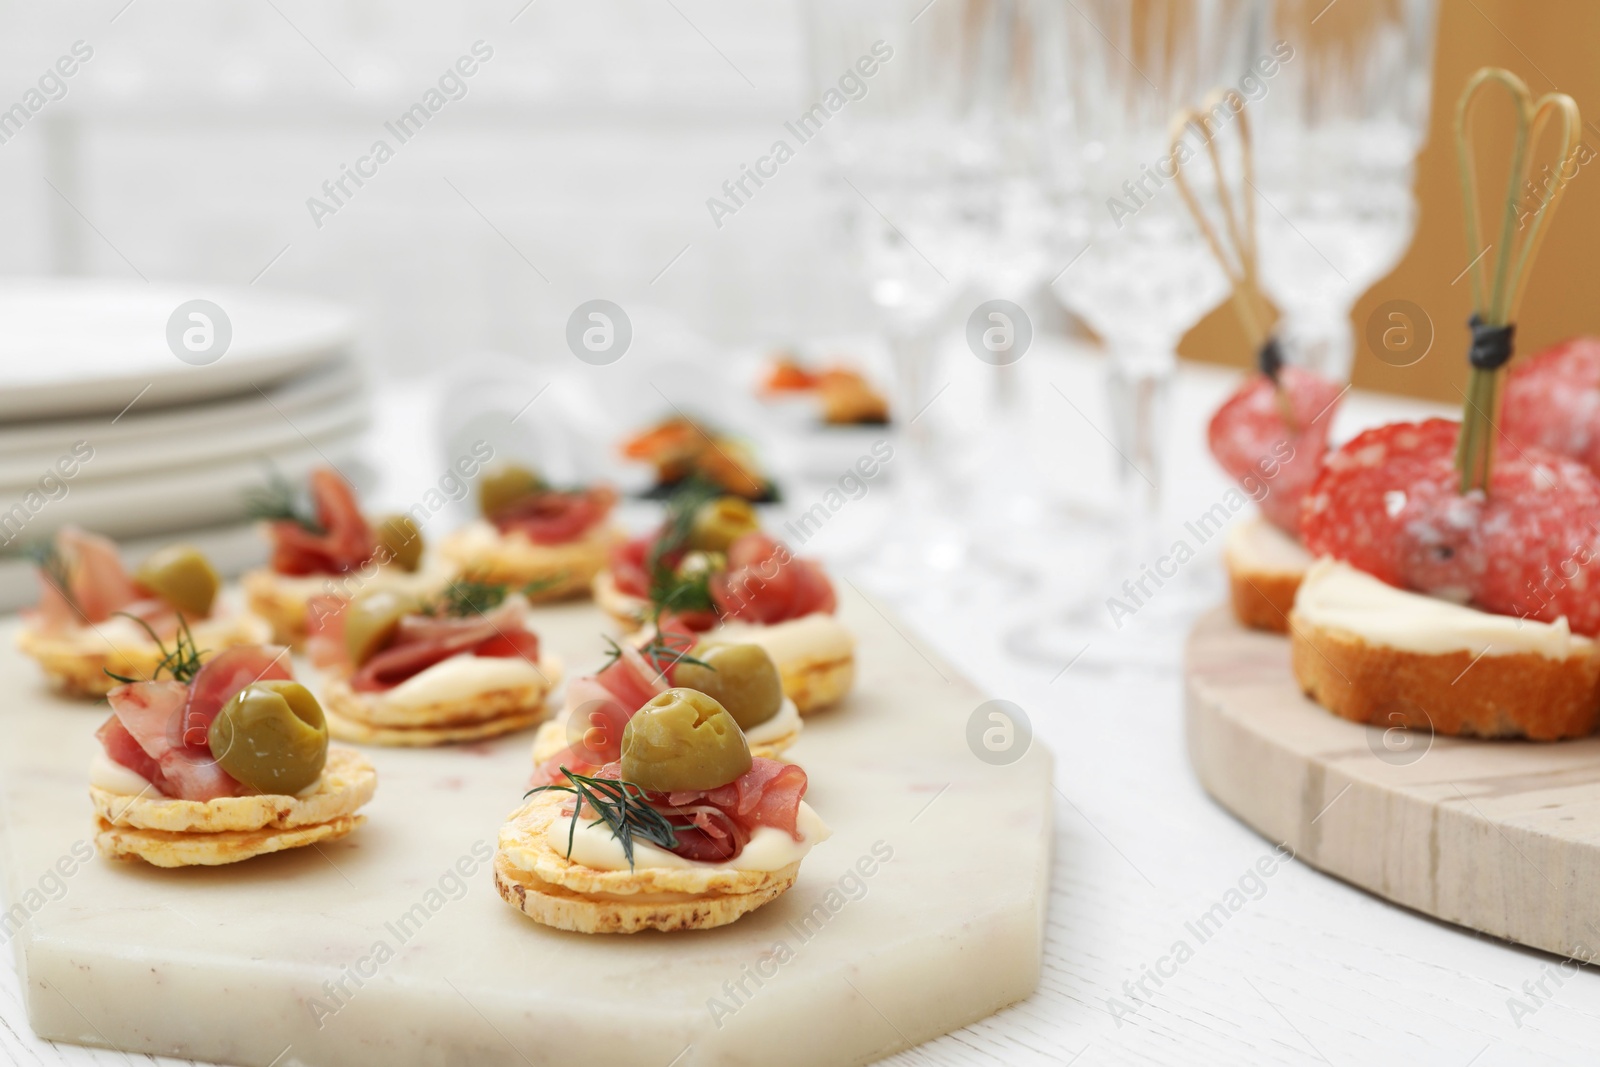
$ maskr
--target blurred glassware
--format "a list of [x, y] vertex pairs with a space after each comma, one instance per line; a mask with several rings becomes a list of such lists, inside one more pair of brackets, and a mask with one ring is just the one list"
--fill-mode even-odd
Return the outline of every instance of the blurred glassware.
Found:
[[1054, 574], [1023, 622], [1008, 635], [1008, 645], [1020, 656], [1059, 664], [1089, 648], [1110, 659], [1149, 648], [1143, 637], [1154, 616], [1183, 612], [1187, 605], [1176, 587], [1143, 611], [1133, 639], [1107, 613], [1105, 588], [1138, 571], [1158, 539], [1168, 397], [1178, 340], [1227, 293], [1227, 284], [1172, 184], [1171, 118], [1215, 87], [1236, 85], [1250, 72], [1261, 7], [1253, 0], [1085, 0], [1063, 6], [1040, 0], [1036, 75], [1049, 136], [1048, 185], [1058, 211], [1056, 237], [1064, 267], [1052, 285], [1059, 299], [1100, 337], [1105, 350], [1110, 419], [1102, 432], [1119, 456], [1121, 496], [1115, 515], [1100, 523], [1078, 523], [1054, 558], [1076, 560], [1074, 572]]
[[1411, 239], [1417, 215], [1413, 187], [1414, 160], [1427, 131], [1436, 0], [1345, 0], [1330, 6], [1323, 0], [1268, 0], [1255, 55], [1271, 57], [1259, 68], [1260, 96], [1250, 105], [1256, 133], [1263, 283], [1285, 319], [1280, 326], [1287, 358], [1341, 382], [1349, 379], [1355, 349], [1350, 313], [1361, 293], [1395, 266]]

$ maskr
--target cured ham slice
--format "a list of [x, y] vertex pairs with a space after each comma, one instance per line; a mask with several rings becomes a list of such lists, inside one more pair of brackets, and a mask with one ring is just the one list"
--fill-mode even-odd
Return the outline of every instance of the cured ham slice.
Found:
[[240, 795], [244, 788], [214, 762], [208, 747], [186, 745], [183, 739], [183, 722], [189, 699], [189, 688], [175, 680], [131, 683], [112, 690], [108, 696], [114, 715], [98, 732], [109, 758], [146, 777], [165, 797], [201, 801]]
[[101, 623], [118, 613], [127, 613], [143, 620], [159, 633], [170, 634], [176, 630], [177, 617], [171, 607], [143, 590], [126, 572], [115, 544], [108, 539], [67, 525], [55, 534], [55, 547], [65, 565], [66, 577], [65, 588], [58, 584], [59, 576], [40, 571], [41, 597], [34, 614], [38, 625], [47, 630], [58, 630], [80, 625]]
[[711, 576], [710, 583], [712, 599], [723, 618], [770, 624], [798, 618], [815, 613], [834, 613], [837, 605], [835, 591], [819, 563], [794, 557], [786, 546], [762, 532], [753, 531], [738, 538], [729, 548], [727, 569]]
[[562, 544], [578, 540], [606, 519], [617, 501], [617, 493], [609, 487], [601, 486], [583, 490], [569, 491], [551, 490], [535, 494], [513, 503], [489, 518], [501, 533], [520, 532], [535, 544], [548, 545]]
[[208, 737], [211, 724], [222, 707], [235, 695], [249, 685], [261, 680], [293, 680], [288, 648], [265, 646], [241, 646], [224, 650], [203, 664], [190, 685], [183, 717], [182, 742], [188, 746], [208, 749]]
[[376, 537], [361, 513], [352, 488], [334, 471], [328, 468], [316, 468], [309, 475], [311, 497], [321, 531], [313, 531], [292, 520], [278, 520], [270, 523], [269, 530], [274, 543], [271, 565], [273, 570], [283, 575], [338, 574], [358, 568], [371, 558], [377, 546]]
[[[402, 619], [393, 642], [372, 656], [350, 677], [351, 688], [358, 692], [379, 692], [393, 687], [435, 665], [457, 655], [465, 654], [501, 658], [522, 658], [537, 664], [540, 652], [538, 637], [524, 626], [522, 620], [526, 602], [518, 595], [487, 614], [464, 617], [408, 615]], [[342, 622], [326, 627], [319, 656], [348, 664], [343, 647]], [[336, 628], [340, 634], [337, 649], [330, 649], [325, 636]]]
[[[757, 828], [767, 826], [782, 830], [799, 840], [798, 809], [809, 783], [801, 767], [758, 757], [753, 759], [751, 768], [733, 782], [711, 790], [645, 794], [645, 801], [675, 824], [678, 846], [671, 851], [687, 859], [721, 863], [736, 858]], [[620, 763], [612, 761], [599, 770], [593, 777], [621, 781]]]

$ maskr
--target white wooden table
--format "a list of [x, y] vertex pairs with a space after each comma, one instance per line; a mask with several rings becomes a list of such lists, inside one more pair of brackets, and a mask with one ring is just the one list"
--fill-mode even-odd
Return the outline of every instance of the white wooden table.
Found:
[[[1163, 665], [1118, 671], [1025, 665], [1006, 655], [1000, 644], [1006, 605], [992, 591], [960, 596], [936, 591], [899, 607], [918, 638], [936, 647], [993, 695], [1020, 704], [1057, 758], [1057, 834], [1044, 970], [1035, 996], [989, 1019], [893, 1058], [903, 1064], [1388, 1064], [1453, 1067], [1596, 1062], [1600, 1054], [1600, 977], [1558, 971], [1555, 958], [1475, 935], [1403, 910], [1292, 861], [1273, 866], [1270, 877], [1251, 876], [1273, 847], [1208, 800], [1192, 776], [1184, 755], [1177, 630], [1162, 645]], [[1168, 520], [1173, 533], [1219, 497], [1227, 485], [1199, 447], [1204, 420], [1232, 378], [1213, 371], [1185, 371], [1174, 404]], [[1040, 359], [1030, 371], [1059, 384], [1084, 413], [1076, 414], [1046, 387], [1027, 391], [1086, 468], [1103, 461], [1105, 445], [1089, 422], [1105, 425], [1092, 365]], [[129, 1059], [118, 1053], [40, 1043], [29, 1030], [13, 973], [0, 973], [0, 1053], [13, 1064], [114, 1064]], [[417, 398], [399, 395], [375, 433], [397, 470], [416, 457], [393, 428]], [[1339, 431], [1424, 407], [1351, 395]], [[1202, 940], [1191, 927], [1231, 890], [1244, 890], [1244, 903]], [[1192, 563], [1196, 579], [1221, 590], [1214, 550]], [[886, 502], [869, 495], [845, 521], [867, 523]], [[402, 500], [406, 489], [385, 485]]]

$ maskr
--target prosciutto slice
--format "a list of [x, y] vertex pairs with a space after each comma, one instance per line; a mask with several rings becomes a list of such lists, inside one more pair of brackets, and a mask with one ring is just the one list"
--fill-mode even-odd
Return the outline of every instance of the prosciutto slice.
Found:
[[203, 664], [190, 685], [183, 717], [182, 742], [188, 746], [209, 751], [208, 736], [212, 722], [225, 704], [248, 685], [261, 680], [293, 680], [288, 648], [272, 646], [242, 646], [224, 650]]
[[795, 558], [786, 546], [759, 530], [740, 536], [729, 548], [727, 569], [711, 576], [710, 584], [712, 598], [722, 617], [769, 625], [816, 613], [834, 613], [837, 605], [836, 595], [819, 562]]
[[40, 572], [41, 597], [34, 614], [41, 629], [54, 630], [103, 622], [118, 612], [125, 612], [143, 620], [159, 633], [169, 634], [176, 629], [176, 615], [170, 607], [141, 588], [126, 572], [115, 544], [108, 539], [67, 525], [57, 532], [54, 545], [66, 565], [66, 588], [59, 587], [51, 575]]
[[274, 544], [271, 565], [275, 572], [286, 575], [337, 574], [356, 569], [369, 560], [377, 547], [375, 536], [361, 513], [352, 488], [331, 468], [316, 468], [309, 475], [310, 493], [322, 532], [311, 531], [293, 520], [278, 520], [269, 524], [269, 532]]
[[550, 490], [534, 494], [511, 504], [489, 518], [501, 533], [520, 532], [534, 543], [544, 545], [562, 544], [577, 540], [606, 519], [617, 501], [617, 493], [609, 487], [599, 487], [572, 491]]
[[[799, 766], [757, 757], [748, 771], [733, 782], [712, 790], [645, 793], [645, 801], [679, 827], [678, 846], [671, 851], [687, 859], [721, 863], [737, 857], [755, 830], [765, 825], [786, 831], [798, 841], [798, 810], [808, 785], [806, 774]], [[620, 762], [607, 763], [595, 777], [621, 781]]]
[[142, 775], [166, 797], [200, 801], [239, 795], [244, 791], [242, 785], [216, 765], [208, 748], [186, 745], [183, 740], [183, 722], [190, 695], [188, 687], [174, 680], [129, 683], [112, 690], [108, 696], [114, 714], [97, 733], [109, 758]]
[[[463, 654], [502, 658], [522, 658], [537, 664], [540, 652], [538, 636], [526, 629], [522, 621], [526, 602], [516, 595], [489, 613], [465, 618], [421, 615], [409, 615], [402, 619], [394, 642], [371, 657], [350, 679], [351, 688], [358, 692], [379, 692], [395, 686], [444, 660]], [[321, 656], [337, 655], [340, 662], [348, 662], [344, 654], [341, 623], [335, 624], [341, 636], [336, 652], [323, 648]]]

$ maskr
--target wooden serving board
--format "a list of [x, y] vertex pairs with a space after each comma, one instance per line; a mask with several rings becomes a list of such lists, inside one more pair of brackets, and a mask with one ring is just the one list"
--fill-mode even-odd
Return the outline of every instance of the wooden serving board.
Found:
[[1291, 674], [1288, 638], [1244, 629], [1221, 607], [1204, 616], [1191, 632], [1186, 649], [1186, 718], [1190, 761], [1203, 786], [1219, 802], [1274, 843], [1285, 843], [1310, 865], [1398, 903], [1450, 922], [1565, 956], [1593, 959], [1600, 943], [1600, 738], [1549, 744], [1462, 739], [1360, 725], [1335, 717], [1303, 695]]
[[[11, 649], [15, 622], [0, 627], [1, 810], [7, 911], [3, 930], [17, 949], [32, 1027], [44, 1038], [243, 1065], [612, 1064], [642, 1065], [863, 1063], [969, 1023], [1029, 994], [1039, 979], [1051, 816], [1051, 759], [1039, 744], [1006, 767], [982, 760], [968, 745], [969, 721], [983, 697], [949, 668], [911, 644], [880, 610], [845, 587], [840, 615], [858, 636], [858, 688], [843, 706], [810, 718], [792, 755], [810, 774], [809, 801], [835, 831], [805, 859], [797, 884], [780, 899], [732, 925], [711, 931], [607, 937], [568, 934], [536, 925], [498, 899], [486, 860], [504, 816], [518, 804], [531, 770], [529, 733], [485, 744], [419, 751], [368, 749], [381, 778], [367, 824], [344, 841], [212, 869], [165, 870], [86, 857], [92, 836], [85, 776], [106, 707], [62, 702], [45, 692], [34, 666]], [[534, 625], [574, 674], [601, 662], [603, 620], [594, 607], [543, 608]]]

